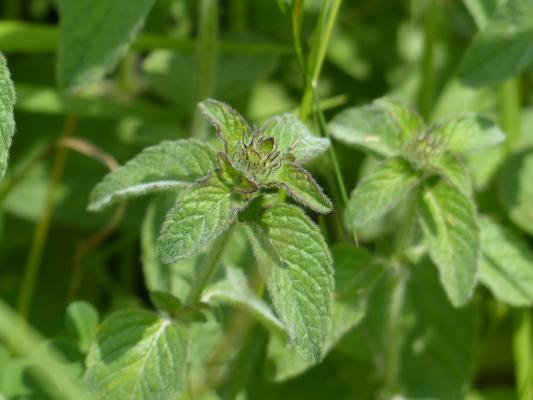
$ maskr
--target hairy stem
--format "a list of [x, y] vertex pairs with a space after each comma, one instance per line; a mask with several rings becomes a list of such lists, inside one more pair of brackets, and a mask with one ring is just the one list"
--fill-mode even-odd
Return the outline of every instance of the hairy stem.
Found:
[[225, 246], [230, 231], [229, 230], [216, 239], [209, 251], [202, 260], [203, 262], [197, 277], [186, 299], [186, 304], [190, 305], [198, 302], [201, 297], [203, 291], [216, 269], [217, 265], [219, 264], [220, 258]]
[[418, 105], [421, 115], [427, 118], [430, 114], [432, 108], [434, 96], [434, 51], [437, 35], [439, 6], [437, 2], [432, 1], [428, 8], [424, 21], [424, 43], [421, 64], [421, 78], [418, 96]]

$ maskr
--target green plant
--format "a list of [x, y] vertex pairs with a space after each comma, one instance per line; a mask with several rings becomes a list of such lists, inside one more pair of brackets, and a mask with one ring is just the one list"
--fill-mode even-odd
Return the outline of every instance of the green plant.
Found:
[[197, 400], [226, 399], [531, 400], [533, 395], [533, 157], [532, 54], [533, 8], [531, 0], [416, 0], [402, 1], [280, 0], [276, 1], [216, 0], [3, 0], [0, 11], [0, 77], [0, 399], [162, 399]]

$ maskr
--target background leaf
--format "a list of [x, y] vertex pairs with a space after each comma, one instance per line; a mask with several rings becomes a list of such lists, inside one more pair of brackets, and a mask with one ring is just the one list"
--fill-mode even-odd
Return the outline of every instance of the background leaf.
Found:
[[15, 122], [13, 112], [15, 101], [15, 91], [7, 65], [5, 57], [0, 52], [0, 136], [0, 180], [4, 177], [7, 167], [8, 157], [12, 139], [15, 132]]
[[456, 306], [461, 306], [469, 299], [473, 292], [477, 278], [479, 251], [480, 246], [479, 231], [476, 220], [475, 210], [471, 200], [459, 191], [444, 181], [441, 181], [432, 186], [426, 186], [422, 195], [423, 200], [420, 206], [419, 214], [425, 237], [428, 245], [431, 258], [439, 270], [441, 281], [451, 302]]
[[187, 331], [177, 323], [147, 311], [139, 310], [124, 310], [111, 315], [103, 324], [88, 355], [85, 380], [95, 399], [123, 398], [136, 399], [162, 399], [175, 398], [184, 387], [188, 341]]
[[340, 142], [350, 145], [354, 145], [386, 157], [396, 156], [399, 153], [398, 128], [384, 108], [376, 104], [372, 104], [351, 108], [347, 108], [336, 115], [329, 123], [329, 128], [333, 137]]
[[331, 256], [318, 228], [311, 222], [299, 208], [283, 204], [276, 204], [265, 210], [258, 221], [248, 223], [251, 242], [275, 309], [289, 335], [289, 339], [301, 356], [311, 362], [317, 362], [323, 357], [332, 313], [333, 269]]
[[533, 199], [533, 148], [527, 148], [511, 156], [505, 163], [500, 172], [498, 180], [498, 188], [499, 196], [507, 214], [513, 223], [529, 234], [533, 234], [533, 202], [530, 200]]
[[141, 28], [148, 13], [156, 0], [140, 0], [133, 3], [127, 0], [116, 0], [112, 2], [105, 0], [60, 0], [60, 37], [58, 57], [58, 78], [59, 84], [63, 89], [73, 90], [90, 84], [101, 78], [116, 66]]
[[480, 218], [482, 256], [480, 260], [480, 281], [490, 289], [498, 300], [514, 306], [531, 306], [533, 302], [533, 293], [531, 289], [533, 285], [533, 253], [523, 239], [511, 231], [491, 221], [488, 217]]
[[65, 319], [65, 324], [67, 331], [73, 338], [77, 340], [80, 350], [85, 353], [88, 349], [96, 335], [97, 327], [100, 318], [97, 310], [89, 303], [85, 301], [77, 301], [72, 303], [67, 307]]
[[490, 17], [486, 25], [476, 36], [470, 46], [464, 54], [460, 64], [458, 73], [461, 80], [467, 84], [476, 87], [496, 84], [502, 82], [526, 69], [533, 61], [533, 45], [531, 38], [533, 31], [533, 3], [528, 0], [508, 0]]
[[420, 179], [417, 173], [414, 171], [406, 160], [399, 158], [394, 158], [384, 162], [373, 172], [361, 181], [351, 194], [348, 206], [350, 207], [351, 213], [355, 224], [359, 226], [378, 218], [394, 207], [417, 185]]
[[461, 153], [479, 149], [496, 145], [505, 140], [505, 135], [494, 122], [486, 118], [479, 116], [468, 116], [464, 115], [439, 124], [434, 128], [434, 133], [442, 137], [446, 146], [449, 151], [457, 153]]
[[157, 145], [147, 148], [134, 158], [107, 175], [91, 192], [89, 209], [94, 212], [112, 204], [131, 197], [136, 197], [157, 191], [182, 188], [209, 174], [216, 168], [216, 153], [209, 145], [193, 140], [179, 140], [177, 141], [164, 141]]

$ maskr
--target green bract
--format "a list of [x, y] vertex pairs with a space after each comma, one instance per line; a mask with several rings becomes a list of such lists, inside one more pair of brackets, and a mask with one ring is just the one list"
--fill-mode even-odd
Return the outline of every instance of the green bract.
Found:
[[194, 256], [228, 230], [237, 220], [238, 215], [254, 201], [254, 207], [242, 217], [249, 228], [250, 238], [275, 308], [292, 344], [301, 356], [311, 362], [319, 361], [323, 356], [332, 313], [333, 272], [331, 255], [320, 231], [299, 208], [274, 202], [264, 203], [261, 194], [282, 188], [296, 201], [320, 213], [330, 212], [333, 205], [310, 174], [301, 165], [328, 148], [329, 140], [315, 136], [294, 116], [287, 114], [271, 119], [261, 129], [248, 124], [241, 115], [224, 103], [210, 99], [198, 105], [203, 114], [214, 127], [223, 145], [223, 151], [216, 152], [207, 144], [192, 140], [167, 141], [146, 149], [137, 156], [105, 177], [95, 188], [91, 194], [90, 210], [99, 210], [121, 200], [161, 190], [180, 190], [175, 206], [167, 213], [157, 242], [159, 257], [164, 263], [169, 264]]
[[[382, 216], [394, 208], [411, 193], [419, 197], [419, 201], [406, 206], [417, 209], [425, 240], [432, 260], [439, 270], [442, 283], [451, 302], [457, 306], [464, 304], [471, 295], [476, 284], [480, 249], [479, 228], [476, 221], [476, 209], [472, 196], [472, 182], [460, 157], [462, 153], [497, 144], [504, 140], [504, 135], [496, 125], [486, 118], [474, 115], [464, 115], [427, 126], [417, 113], [401, 104], [385, 99], [379, 99], [373, 105], [347, 109], [336, 116], [330, 123], [332, 135], [342, 142], [355, 145], [386, 159], [362, 180], [352, 193], [349, 203], [349, 215], [355, 226], [361, 226]], [[358, 123], [367, 120], [367, 125]], [[412, 192], [417, 186], [420, 190]]]

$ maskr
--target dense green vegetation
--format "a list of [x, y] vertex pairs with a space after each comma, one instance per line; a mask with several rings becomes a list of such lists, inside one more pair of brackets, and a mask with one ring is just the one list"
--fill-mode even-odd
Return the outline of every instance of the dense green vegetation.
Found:
[[0, 399], [181, 399], [338, 399], [533, 400], [533, 103], [533, 1], [524, 0], [2, 0], [0, 27]]

